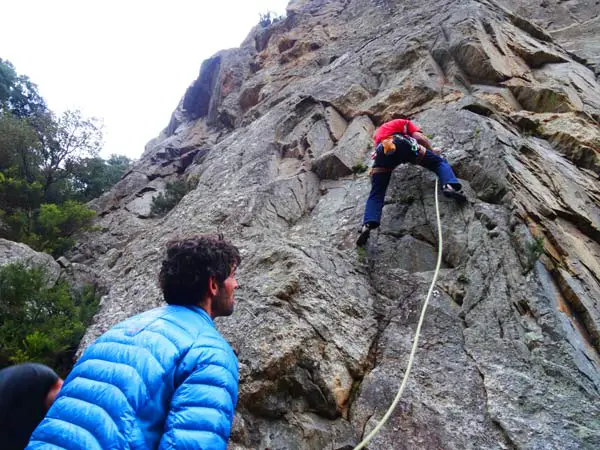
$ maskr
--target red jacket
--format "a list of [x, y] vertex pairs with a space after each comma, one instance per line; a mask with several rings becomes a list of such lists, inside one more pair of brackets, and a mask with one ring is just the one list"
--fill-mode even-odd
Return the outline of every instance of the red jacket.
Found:
[[385, 138], [397, 133], [406, 135], [411, 136], [413, 133], [422, 131], [413, 123], [409, 120], [405, 119], [397, 119], [385, 123], [378, 128], [375, 134], [375, 145], [377, 145]]

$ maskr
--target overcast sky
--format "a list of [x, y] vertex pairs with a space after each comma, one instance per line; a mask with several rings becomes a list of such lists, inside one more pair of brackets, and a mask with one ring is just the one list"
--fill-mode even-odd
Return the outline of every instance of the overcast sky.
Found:
[[102, 157], [115, 153], [137, 158], [143, 153], [144, 145], [164, 128], [188, 85], [196, 78], [202, 61], [221, 49], [238, 47], [259, 19], [259, 13], [270, 11], [284, 15], [288, 0], [101, 0], [18, 0], [1, 3], [0, 57], [12, 62], [20, 74], [28, 75], [36, 84], [51, 109], [58, 113], [66, 109], [79, 108], [87, 115], [101, 117], [105, 125], [105, 144]]

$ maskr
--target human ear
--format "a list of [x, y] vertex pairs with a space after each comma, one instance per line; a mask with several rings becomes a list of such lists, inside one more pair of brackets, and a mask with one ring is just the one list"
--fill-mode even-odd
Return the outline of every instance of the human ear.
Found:
[[208, 291], [211, 296], [216, 296], [219, 287], [216, 279], [213, 275], [209, 277], [208, 287]]

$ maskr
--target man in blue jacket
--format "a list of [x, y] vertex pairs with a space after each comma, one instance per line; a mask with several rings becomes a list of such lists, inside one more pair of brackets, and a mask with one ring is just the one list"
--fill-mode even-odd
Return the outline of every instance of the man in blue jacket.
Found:
[[240, 262], [240, 254], [234, 246], [216, 237], [199, 236], [170, 243], [158, 278], [167, 305], [140, 314], [118, 324], [98, 338], [83, 354], [66, 380], [61, 391], [46, 417], [34, 432], [27, 448], [100, 450], [108, 449], [226, 449], [238, 395], [238, 362], [233, 350], [212, 324], [214, 317], [232, 315], [234, 305], [235, 271]]

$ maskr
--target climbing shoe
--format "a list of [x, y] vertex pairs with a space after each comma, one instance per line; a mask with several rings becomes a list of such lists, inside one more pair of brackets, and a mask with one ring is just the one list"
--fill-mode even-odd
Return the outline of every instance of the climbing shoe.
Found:
[[467, 201], [467, 199], [463, 192], [459, 187], [459, 189], [455, 188], [450, 184], [447, 184], [443, 186], [442, 190], [443, 194], [447, 197], [452, 198], [462, 203]]
[[363, 247], [366, 243], [369, 238], [371, 229], [365, 223], [359, 230], [359, 236], [355, 244], [359, 247]]

